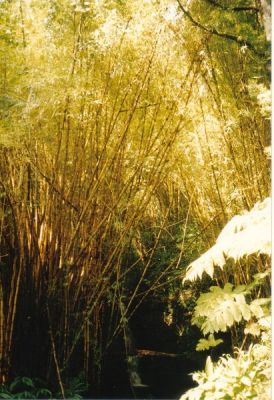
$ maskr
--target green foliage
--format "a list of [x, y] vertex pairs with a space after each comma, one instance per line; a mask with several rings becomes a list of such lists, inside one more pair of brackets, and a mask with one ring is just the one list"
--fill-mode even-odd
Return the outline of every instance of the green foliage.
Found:
[[208, 274], [212, 278], [218, 267], [223, 268], [228, 266], [228, 258], [234, 261], [233, 266], [241, 259], [257, 253], [268, 254], [272, 253], [271, 252], [271, 199], [267, 197], [263, 202], [259, 202], [249, 211], [244, 212], [240, 215], [234, 216], [225, 226], [222, 230], [213, 246], [188, 266], [184, 280], [188, 280], [192, 281], [202, 277], [204, 273]]
[[[148, 1], [132, 0], [34, 0], [30, 1], [0, 0], [0, 167], [1, 201], [4, 211], [0, 213], [1, 259], [9, 267], [1, 270], [0, 329], [2, 365], [12, 365], [10, 353], [21, 346], [13, 346], [26, 317], [30, 333], [35, 332], [36, 347], [45, 346], [45, 364], [53, 374], [54, 364], [50, 362], [52, 349], [46, 337], [50, 324], [64, 381], [77, 348], [86, 370], [99, 371], [100, 356], [147, 294], [157, 289], [158, 296], [175, 297], [176, 283], [189, 260], [211, 245], [228, 219], [244, 208], [249, 209], [269, 192], [268, 161], [264, 149], [268, 144], [269, 93], [264, 70], [268, 51], [257, 12], [235, 12], [236, 0], [226, 1], [227, 7], [217, 7], [205, 1], [183, 1], [196, 23], [181, 11], [174, 0]], [[199, 303], [197, 317], [208, 333], [223, 330], [244, 319], [257, 318], [265, 306], [244, 301], [243, 294], [231, 289], [225, 293], [214, 290], [204, 298], [210, 300], [218, 318], [212, 321]], [[245, 240], [243, 228], [228, 243], [226, 256], [237, 257], [257, 251], [252, 230], [249, 240]], [[215, 264], [226, 262], [220, 242], [212, 255], [211, 251], [190, 277], [194, 279], [205, 272], [216, 273]], [[240, 269], [232, 283], [249, 283], [249, 271]], [[107, 333], [101, 331], [106, 313], [105, 306], [111, 312]], [[84, 387], [65, 387], [71, 397]], [[28, 381], [22, 392], [37, 394]], [[187, 312], [191, 311], [195, 297], [185, 301]], [[49, 319], [39, 312], [49, 303]], [[261, 227], [265, 248], [269, 251], [269, 241]], [[126, 308], [125, 315], [120, 315], [121, 295]], [[250, 332], [261, 332], [261, 327], [249, 326]], [[44, 324], [37, 323], [36, 315], [41, 315]], [[181, 335], [183, 324], [177, 324]]]
[[244, 330], [244, 332], [247, 336], [248, 334], [256, 337], [262, 336], [260, 335], [271, 326], [271, 318], [269, 315], [258, 319], [257, 321], [250, 321], [246, 326]]
[[254, 399], [267, 400], [271, 398], [270, 388], [271, 370], [271, 337], [270, 326], [261, 343], [249, 346], [248, 351], [239, 350], [235, 359], [228, 355], [220, 358], [218, 362], [213, 364], [209, 356], [206, 362], [205, 370], [202, 372], [197, 372], [193, 374], [193, 378], [199, 385], [195, 388], [190, 390], [179, 399], [182, 400], [211, 400], [215, 399], [226, 400], [237, 400]]
[[[0, 386], [0, 399], [45, 399], [62, 398], [61, 392], [54, 393], [47, 388], [42, 380], [36, 378], [22, 377], [18, 376], [8, 385], [4, 385]], [[87, 391], [88, 387], [82, 376], [71, 378], [65, 386], [65, 397], [68, 399], [73, 399], [78, 400], [83, 398], [82, 395]]]
[[[213, 364], [210, 358], [207, 359], [204, 371], [194, 373], [193, 378], [199, 385], [195, 388], [190, 390], [183, 395], [180, 400], [205, 400], [216, 399], [231, 400], [235, 399], [240, 400], [251, 398], [268, 399], [270, 395], [271, 357], [270, 345], [271, 339], [270, 298], [261, 296], [264, 290], [265, 280], [270, 276], [267, 260], [263, 271], [253, 275], [248, 271], [249, 282], [235, 286], [231, 283], [226, 283], [223, 288], [219, 286], [211, 286], [209, 293], [202, 293], [197, 301], [192, 318], [192, 323], [198, 326], [204, 334], [210, 334], [208, 339], [201, 339], [196, 347], [196, 351], [206, 350], [217, 345], [219, 340], [215, 340], [213, 333], [221, 331], [226, 332], [236, 324], [241, 323], [242, 332], [245, 336], [241, 349], [234, 349], [235, 356], [226, 355], [220, 358], [217, 363]], [[238, 231], [243, 232], [243, 236], [248, 240], [248, 223], [237, 225], [239, 221], [235, 221], [224, 228], [217, 241], [232, 237]], [[253, 244], [263, 253], [268, 253], [260, 237], [253, 239]], [[258, 213], [251, 214], [253, 224], [261, 220], [260, 209]], [[244, 345], [247, 338], [258, 341], [255, 345], [251, 343], [246, 351]], [[241, 253], [238, 257], [243, 266], [246, 260]], [[237, 271], [236, 267], [232, 272], [235, 278]], [[257, 257], [257, 264], [261, 261]], [[260, 229], [256, 232], [260, 235]], [[246, 267], [250, 267], [247, 262]], [[214, 268], [214, 261], [212, 267]]]
[[42, 386], [43, 382], [38, 379], [34, 379], [27, 377], [17, 377], [8, 385], [4, 385], [0, 387], [0, 398], [5, 399], [51, 399], [53, 395], [51, 391]]
[[249, 321], [252, 315], [250, 308], [246, 302], [242, 287], [236, 287], [233, 291], [233, 284], [227, 283], [223, 289], [217, 286], [211, 287], [209, 293], [201, 294], [197, 302], [193, 316], [192, 323], [200, 327], [203, 333], [206, 334], [220, 331], [224, 332], [236, 322], [239, 322], [243, 319]]
[[208, 338], [209, 339], [200, 339], [196, 347], [197, 352], [198, 351], [202, 351], [207, 350], [213, 347], [215, 347], [219, 344], [224, 342], [223, 341], [222, 339], [215, 339], [213, 335], [214, 334], [210, 334]]
[[[65, 386], [65, 397], [69, 399], [74, 399], [76, 400], [84, 398], [81, 396], [86, 393], [88, 389], [88, 385], [83, 377], [84, 376], [79, 375], [81, 376], [74, 377], [68, 380], [67, 384]], [[57, 395], [59, 399], [60, 398], [62, 397], [60, 391]]]
[[239, 285], [233, 289], [233, 285], [231, 283], [227, 283], [223, 288], [216, 286], [210, 287], [210, 292], [201, 294], [197, 301], [192, 319], [192, 323], [200, 327], [204, 334], [212, 333], [220, 331], [225, 332], [230, 327], [243, 320], [248, 321], [254, 317], [258, 319], [269, 315], [269, 308], [270, 298], [261, 298], [255, 299], [248, 304], [246, 300], [246, 295], [250, 294], [253, 289], [259, 285], [268, 273], [268, 272], [260, 274], [256, 274], [252, 283], [248, 285]]

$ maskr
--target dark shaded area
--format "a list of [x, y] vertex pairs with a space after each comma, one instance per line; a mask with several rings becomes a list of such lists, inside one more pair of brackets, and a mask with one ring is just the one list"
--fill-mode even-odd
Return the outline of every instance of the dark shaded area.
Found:
[[[195, 385], [190, 374], [195, 371], [203, 369], [206, 357], [210, 354], [213, 359], [217, 359], [221, 354], [230, 352], [231, 341], [228, 333], [223, 334], [224, 343], [211, 351], [196, 353], [195, 348], [201, 334], [199, 329], [191, 326], [185, 309], [173, 304], [176, 322], [185, 327], [184, 332], [180, 337], [176, 331], [176, 325], [168, 326], [164, 321], [163, 315], [166, 308], [166, 301], [160, 297], [151, 296], [139, 307], [129, 323], [128, 329], [134, 348], [131, 352], [138, 360], [136, 368], [136, 372], [140, 378], [141, 384], [133, 387], [130, 378], [130, 369], [127, 357], [125, 339], [122, 333], [116, 338], [102, 360], [100, 381], [95, 384], [90, 383], [88, 392], [82, 394], [84, 398], [101, 399], [177, 399], [186, 391]], [[58, 383], [55, 376], [47, 376], [49, 369], [47, 354], [50, 348], [49, 337], [47, 327], [47, 318], [45, 310], [38, 309], [35, 303], [30, 301], [31, 295], [25, 298], [30, 304], [23, 303], [19, 305], [21, 311], [20, 326], [16, 327], [14, 354], [14, 376], [29, 376], [42, 378], [50, 384], [52, 391], [58, 391]], [[81, 352], [76, 349], [71, 360], [69, 376], [77, 376], [81, 370], [83, 363]], [[24, 315], [26, 309], [32, 309], [32, 315]], [[110, 320], [106, 317], [106, 324]], [[83, 347], [80, 342], [78, 346]], [[50, 363], [54, 362], [51, 358]]]
[[[166, 325], [163, 318], [163, 314], [165, 309], [165, 303], [155, 298], [151, 297], [144, 302], [133, 317], [131, 322], [131, 326], [135, 339], [137, 349], [147, 349], [159, 352], [167, 353], [167, 356], [145, 356], [140, 358], [140, 370], [144, 383], [148, 384], [151, 390], [152, 398], [173, 399], [180, 397], [180, 395], [194, 385], [190, 374], [203, 366], [204, 354], [198, 357], [196, 352], [196, 359], [192, 358], [192, 354], [194, 354], [194, 341], [189, 343], [186, 336], [180, 337], [172, 327]], [[172, 356], [170, 354], [177, 356]]]
[[[195, 347], [201, 335], [199, 329], [191, 326], [185, 311], [182, 307], [174, 307], [176, 318], [175, 325], [169, 326], [164, 322], [163, 314], [166, 308], [166, 301], [151, 295], [137, 310], [129, 324], [129, 328], [132, 338], [135, 355], [139, 354], [137, 371], [143, 385], [131, 387], [129, 366], [126, 353], [124, 337], [122, 333], [114, 340], [108, 352], [104, 355], [100, 371], [100, 382], [90, 382], [89, 390], [83, 394], [83, 398], [102, 399], [177, 399], [186, 391], [195, 385], [190, 374], [204, 368], [205, 359], [210, 354], [215, 361], [221, 354], [230, 352], [230, 335], [226, 333], [221, 335], [225, 342], [216, 348], [206, 352], [196, 352]], [[48, 370], [54, 371], [53, 359], [50, 360], [51, 368], [49, 368], [47, 355], [50, 348], [46, 313], [32, 304], [20, 304], [21, 312], [21, 326], [15, 330], [21, 334], [15, 337], [14, 360], [14, 376], [23, 375], [28, 371], [28, 375], [45, 379], [51, 386], [51, 390], [58, 391], [59, 387], [54, 373], [49, 376], [45, 376]], [[83, 344], [79, 343], [79, 351], [75, 351], [71, 360], [69, 372], [70, 377], [78, 376], [79, 370], [83, 364], [81, 348]], [[176, 321], [181, 323], [186, 329], [180, 337], [176, 331]], [[25, 307], [32, 310], [31, 315], [24, 315]], [[106, 313], [106, 325], [109, 320]], [[91, 371], [92, 374], [99, 371]]]
[[[180, 337], [176, 334], [175, 330], [165, 324], [163, 320], [163, 315], [165, 304], [157, 299], [152, 297], [145, 301], [140, 307], [130, 321], [131, 330], [137, 350], [144, 350], [155, 351], [155, 355], [143, 355], [138, 358], [139, 362], [139, 366], [138, 370], [142, 383], [148, 386], [131, 389], [130, 384], [128, 366], [126, 360], [125, 348], [122, 337], [118, 338], [113, 344], [110, 353], [105, 357], [102, 372], [102, 381], [100, 395], [95, 398], [122, 398], [127, 399], [138, 398], [151, 399], [155, 398], [162, 399], [177, 399], [187, 390], [195, 385], [190, 374], [196, 370], [203, 368], [206, 355], [201, 353], [197, 355], [195, 348], [196, 343], [195, 336], [189, 344], [187, 337]], [[196, 353], [196, 358], [191, 357]], [[165, 355], [157, 353], [167, 353]]]

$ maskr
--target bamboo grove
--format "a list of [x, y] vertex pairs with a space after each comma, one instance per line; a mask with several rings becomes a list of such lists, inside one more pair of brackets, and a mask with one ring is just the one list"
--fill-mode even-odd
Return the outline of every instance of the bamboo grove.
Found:
[[[268, 147], [270, 143], [270, 130], [268, 100], [269, 86], [269, 44], [265, 35], [263, 7], [259, 1], [181, 1], [171, 0], [151, 1], [15, 0], [0, 0], [0, 7], [0, 268], [0, 379], [3, 384], [23, 368], [57, 382], [64, 398], [64, 380], [76, 365], [93, 385], [99, 385], [102, 359], [116, 336], [121, 335], [132, 315], [147, 296], [180, 276], [193, 256], [214, 243], [220, 231], [233, 215], [244, 209], [248, 210], [268, 196], [270, 189]], [[177, 254], [162, 267], [157, 264], [159, 251], [164, 252], [180, 229], [180, 239]]]

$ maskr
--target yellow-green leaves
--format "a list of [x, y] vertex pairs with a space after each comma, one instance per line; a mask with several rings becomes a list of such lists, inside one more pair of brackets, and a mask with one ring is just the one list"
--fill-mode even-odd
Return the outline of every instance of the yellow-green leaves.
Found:
[[209, 356], [207, 359], [204, 371], [194, 373], [193, 378], [199, 385], [195, 388], [191, 389], [180, 398], [180, 400], [237, 400], [255, 399], [266, 400], [271, 398], [270, 392], [271, 364], [271, 355], [269, 346], [271, 342], [270, 335], [267, 338], [263, 343], [250, 346], [247, 351], [238, 351], [235, 358], [229, 356], [221, 357], [217, 363], [213, 363]]
[[245, 212], [241, 215], [234, 216], [223, 229], [219, 235], [215, 244], [210, 249], [189, 265], [183, 282], [188, 280], [192, 281], [202, 277], [204, 272], [213, 278], [215, 266], [224, 267], [230, 257], [235, 263], [246, 256], [256, 253], [260, 253], [270, 255], [271, 253], [271, 199], [267, 198], [262, 202], [258, 202], [249, 212]]
[[222, 339], [215, 339], [213, 335], [214, 334], [210, 334], [208, 338], [209, 339], [200, 339], [196, 347], [197, 352], [198, 351], [202, 351], [210, 349], [211, 347], [215, 347], [219, 344], [224, 342], [223, 341]]
[[[223, 289], [217, 286], [211, 287], [210, 292], [201, 294], [197, 302], [192, 319], [192, 323], [200, 327], [204, 334], [212, 333], [220, 331], [224, 332], [233, 325], [243, 320], [250, 321], [252, 317], [258, 320], [269, 315], [269, 308], [270, 298], [261, 298], [253, 300], [250, 304], [247, 303], [245, 295], [250, 292], [246, 285], [241, 285], [233, 289], [233, 284], [227, 283]], [[253, 333], [255, 328], [251, 326], [247, 329], [246, 333]], [[213, 340], [213, 335], [208, 338]], [[203, 345], [207, 345], [204, 341]]]
[[200, 326], [204, 334], [206, 334], [220, 331], [224, 332], [236, 322], [239, 322], [243, 319], [247, 321], [250, 320], [252, 313], [250, 307], [245, 300], [245, 296], [241, 293], [237, 293], [232, 289], [234, 285], [227, 283], [223, 289], [216, 286], [210, 288], [210, 292], [208, 293], [201, 294], [197, 302], [192, 320], [193, 324]]

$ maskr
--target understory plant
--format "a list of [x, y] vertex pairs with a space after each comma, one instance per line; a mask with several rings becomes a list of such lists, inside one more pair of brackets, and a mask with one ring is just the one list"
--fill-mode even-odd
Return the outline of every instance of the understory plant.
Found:
[[[237, 332], [237, 337], [232, 335], [233, 355], [223, 355], [215, 364], [208, 356], [204, 370], [193, 374], [193, 380], [198, 383], [197, 387], [186, 392], [180, 400], [238, 399], [270, 399], [271, 365], [271, 328], [269, 276], [270, 248], [270, 198], [256, 204], [252, 210], [234, 218], [227, 224], [219, 236], [215, 245], [188, 267], [184, 281], [189, 280], [193, 281], [205, 273], [215, 278], [219, 285], [210, 287], [210, 291], [201, 294], [197, 301], [192, 318], [192, 323], [200, 328], [205, 337], [200, 340], [196, 347], [197, 351], [207, 350], [220, 344], [223, 339], [215, 338], [214, 334], [228, 331]], [[242, 244], [245, 240], [246, 246], [239, 246], [239, 239]], [[229, 276], [233, 283], [225, 281]], [[256, 232], [264, 235], [256, 235]]]
[[33, 378], [21, 376], [18, 376], [8, 384], [0, 386], [0, 399], [55, 399], [62, 398], [73, 399], [78, 400], [83, 398], [83, 394], [87, 391], [88, 387], [84, 380], [82, 376], [75, 377], [71, 378], [68, 382], [64, 387], [64, 397], [63, 393], [59, 392], [55, 393], [45, 386], [47, 386], [45, 382], [37, 378]]
[[270, 330], [268, 327], [261, 338], [260, 342], [254, 345], [250, 345], [247, 351], [238, 349], [235, 357], [228, 355], [223, 356], [214, 364], [209, 356], [207, 359], [205, 369], [201, 372], [197, 372], [193, 374], [193, 379], [199, 385], [182, 396], [180, 400], [202, 400], [222, 399], [231, 400], [235, 399], [240, 400], [250, 399], [254, 398], [262, 400], [267, 400], [271, 398], [270, 388], [271, 372], [271, 337]]
[[46, 388], [44, 383], [38, 379], [33, 379], [29, 377], [24, 377], [18, 376], [9, 384], [3, 385], [0, 388], [0, 398], [3, 399], [52, 399], [53, 394], [50, 390]]

